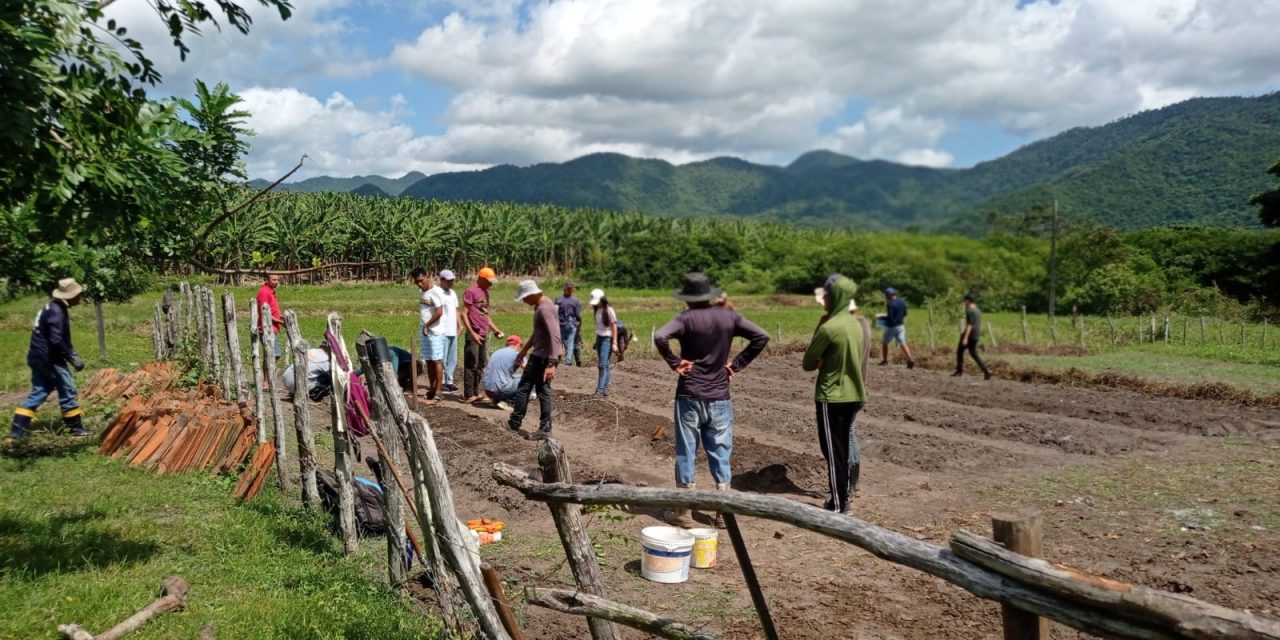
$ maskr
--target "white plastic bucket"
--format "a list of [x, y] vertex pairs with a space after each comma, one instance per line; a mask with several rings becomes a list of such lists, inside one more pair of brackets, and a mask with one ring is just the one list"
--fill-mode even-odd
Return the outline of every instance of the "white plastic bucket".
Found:
[[718, 531], [713, 528], [695, 528], [687, 530], [695, 539], [691, 563], [692, 567], [701, 569], [712, 568], [717, 565]]
[[681, 583], [688, 579], [693, 547], [695, 542], [694, 536], [679, 528], [668, 526], [653, 526], [642, 529], [642, 555], [641, 568], [642, 576], [651, 581], [662, 583]]

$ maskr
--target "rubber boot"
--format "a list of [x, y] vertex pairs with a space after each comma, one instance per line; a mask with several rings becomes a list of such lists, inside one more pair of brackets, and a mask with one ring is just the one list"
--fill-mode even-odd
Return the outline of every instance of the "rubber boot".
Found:
[[10, 433], [8, 437], [11, 440], [19, 440], [29, 435], [29, 428], [35, 413], [25, 409], [20, 408], [15, 411]]
[[[725, 529], [727, 525], [726, 524], [722, 513], [716, 512], [714, 523], [717, 529]], [[722, 491], [730, 490], [731, 487], [730, 483], [716, 483], [716, 489]]]
[[70, 436], [79, 438], [91, 436], [92, 432], [84, 428], [81, 411], [78, 408], [64, 413], [63, 420], [65, 428]]
[[[692, 508], [686, 507], [676, 510], [668, 520], [668, 524], [685, 529], [696, 528], [700, 526], [693, 517], [692, 512]], [[679, 484], [678, 482], [677, 487], [685, 489], [696, 489], [696, 483]]]

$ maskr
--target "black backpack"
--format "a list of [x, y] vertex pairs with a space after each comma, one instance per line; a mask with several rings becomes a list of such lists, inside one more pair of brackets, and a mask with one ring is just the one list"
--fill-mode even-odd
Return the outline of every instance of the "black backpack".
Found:
[[[356, 523], [359, 531], [362, 535], [373, 536], [383, 535], [386, 531], [386, 521], [384, 515], [382, 501], [382, 489], [373, 481], [358, 476], [352, 481]], [[338, 517], [339, 505], [337, 479], [334, 473], [326, 470], [317, 470], [317, 478], [322, 504], [327, 512], [333, 516], [335, 525]]]

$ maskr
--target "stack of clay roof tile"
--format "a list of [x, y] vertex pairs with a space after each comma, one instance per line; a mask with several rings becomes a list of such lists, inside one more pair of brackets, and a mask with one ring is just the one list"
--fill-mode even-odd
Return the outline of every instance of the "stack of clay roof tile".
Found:
[[[103, 435], [99, 453], [124, 460], [131, 466], [141, 466], [161, 475], [196, 470], [206, 470], [216, 473], [239, 473], [256, 440], [256, 425], [251, 416], [235, 403], [220, 399], [216, 388], [203, 385], [199, 388], [133, 395]], [[260, 445], [243, 476], [255, 479], [260, 475], [265, 476], [274, 460], [274, 446]], [[259, 480], [248, 484], [243, 492], [239, 486], [235, 494], [246, 500], [254, 496], [263, 483]]]
[[177, 370], [173, 361], [147, 363], [138, 370], [131, 372], [123, 372], [110, 368], [98, 370], [80, 392], [86, 399], [128, 399], [141, 394], [156, 393], [170, 389], [177, 378]]

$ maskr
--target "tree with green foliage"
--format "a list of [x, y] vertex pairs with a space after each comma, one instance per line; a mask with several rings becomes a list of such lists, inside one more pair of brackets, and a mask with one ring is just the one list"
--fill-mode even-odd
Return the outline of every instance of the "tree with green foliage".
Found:
[[[150, 99], [146, 89], [160, 81], [160, 73], [123, 26], [104, 18], [103, 9], [115, 0], [13, 0], [0, 9], [0, 155], [6, 159], [0, 166], [0, 268], [12, 287], [43, 286], [70, 273], [84, 279], [95, 299], [120, 300], [130, 298], [146, 281], [135, 274], [151, 269], [160, 260], [182, 255], [197, 223], [237, 174], [235, 167], [243, 150], [242, 112], [232, 111], [236, 100], [222, 84], [211, 91], [202, 83], [197, 85], [197, 102]], [[211, 4], [149, 0], [184, 59], [189, 51], [183, 40], [220, 19], [243, 33], [248, 31], [252, 19], [238, 3], [221, 0]], [[257, 0], [287, 19], [292, 9], [288, 0]], [[194, 123], [183, 121], [183, 108]]]
[[[1270, 227], [1280, 227], [1280, 187], [1261, 193], [1251, 199], [1251, 203], [1260, 206], [1259, 216], [1263, 225]], [[1280, 178], [1280, 162], [1276, 162], [1267, 172]]]

